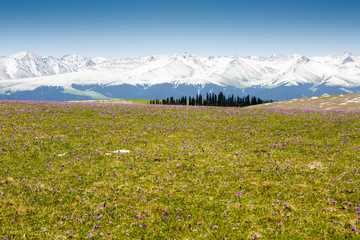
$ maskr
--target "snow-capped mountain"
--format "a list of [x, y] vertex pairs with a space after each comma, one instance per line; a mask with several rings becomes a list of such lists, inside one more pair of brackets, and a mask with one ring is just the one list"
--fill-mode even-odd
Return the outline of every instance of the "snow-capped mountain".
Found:
[[[178, 96], [191, 95], [204, 91], [220, 91], [237, 94], [255, 94], [260, 97], [265, 97], [279, 100], [304, 96], [319, 95], [326, 93], [333, 94], [347, 92], [357, 92], [360, 88], [360, 56], [356, 56], [349, 53], [339, 56], [329, 56], [307, 57], [295, 54], [290, 56], [284, 56], [276, 54], [269, 57], [252, 56], [248, 57], [231, 56], [227, 57], [203, 57], [189, 54], [161, 55], [111, 60], [100, 57], [88, 58], [78, 55], [67, 55], [61, 58], [47, 57], [41, 57], [29, 52], [21, 52], [8, 57], [0, 57], [0, 98], [23, 98], [22, 94], [28, 94], [26, 98], [31, 99], [32, 93], [40, 91], [45, 96], [49, 90], [54, 98], [55, 94], [65, 95], [67, 100], [73, 96], [87, 98], [122, 97], [143, 98], [160, 98], [172, 95]], [[56, 88], [56, 94], [52, 93]]]
[[73, 66], [69, 65], [65, 62], [60, 59], [57, 59], [53, 57], [41, 57], [34, 54], [26, 51], [17, 53], [8, 58], [0, 57], [0, 80], [7, 79], [19, 79], [36, 77], [40, 77], [52, 75], [61, 74], [71, 72], [76, 70]]

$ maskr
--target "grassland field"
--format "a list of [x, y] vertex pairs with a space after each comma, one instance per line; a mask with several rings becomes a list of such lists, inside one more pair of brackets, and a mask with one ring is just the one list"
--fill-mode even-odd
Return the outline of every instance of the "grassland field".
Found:
[[140, 104], [108, 104], [100, 102], [52, 102], [0, 101], [0, 239], [251, 239], [351, 239], [360, 238], [359, 160], [360, 142], [360, 113], [353, 111], [328, 111], [263, 108], [240, 108], [165, 106]]

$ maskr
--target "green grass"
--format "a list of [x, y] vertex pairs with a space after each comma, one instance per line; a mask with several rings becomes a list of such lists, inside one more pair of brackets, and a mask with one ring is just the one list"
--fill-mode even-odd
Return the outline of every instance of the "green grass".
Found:
[[[0, 232], [1, 238], [18, 239], [24, 237], [28, 239], [83, 239], [91, 235], [96, 239], [248, 239], [252, 237], [264, 239], [342, 239], [359, 237], [359, 160], [360, 130], [359, 113], [326, 112], [238, 108], [192, 107], [174, 107], [128, 104], [26, 102], [2, 101], [0, 107]], [[129, 153], [112, 153], [119, 149], [130, 150]]]

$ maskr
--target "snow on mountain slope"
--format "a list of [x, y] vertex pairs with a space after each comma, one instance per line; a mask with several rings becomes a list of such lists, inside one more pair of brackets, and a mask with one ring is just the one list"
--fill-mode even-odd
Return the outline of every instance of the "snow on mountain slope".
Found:
[[77, 71], [85, 69], [95, 65], [96, 63], [91, 60], [91, 59], [83, 57], [84, 56], [78, 55], [65, 55], [60, 59], [62, 63], [66, 64], [66, 65], [70, 66]]
[[33, 59], [40, 58], [39, 56], [32, 53], [28, 51], [22, 51], [24, 52], [19, 52], [14, 54], [11, 56], [9, 57], [12, 58], [19, 60], [26, 60], [26, 59], [28, 60]]
[[224, 75], [227, 79], [229, 79], [233, 82], [237, 82], [238, 84], [239, 85], [235, 87], [248, 87], [254, 85], [258, 85], [261, 81], [262, 79], [266, 79], [265, 74], [270, 72], [269, 71], [251, 64], [248, 62], [242, 59], [236, 59], [232, 61], [231, 61], [228, 66], [226, 70], [220, 74]]
[[75, 71], [75, 69], [58, 59], [53, 57], [41, 57], [29, 52], [21, 52], [15, 54], [10, 57], [6, 58], [0, 58], [0, 79], [16, 79], [47, 76], [66, 73], [68, 72]]
[[70, 88], [72, 84], [85, 85], [95, 84], [104, 85], [120, 85], [125, 84], [146, 86], [165, 83], [194, 85], [198, 84], [202, 85], [213, 84], [220, 86], [232, 86], [236, 88], [259, 87], [294, 86], [301, 84], [354, 87], [360, 85], [360, 56], [356, 56], [349, 53], [339, 56], [328, 56], [306, 57], [295, 54], [290, 56], [284, 56], [275, 54], [269, 57], [260, 57], [256, 56], [246, 57], [231, 56], [225, 57], [203, 57], [189, 54], [161, 55], [148, 56], [136, 58], [117, 59], [112, 61], [101, 57], [87, 58], [80, 55], [67, 55], [61, 58], [47, 57], [41, 57], [29, 52], [21, 52], [8, 57], [0, 57], [0, 82], [1, 92], [31, 90], [41, 86], [56, 86]]
[[18, 67], [16, 60], [12, 58], [6, 58], [2, 57], [4, 58], [0, 58], [0, 79], [8, 79], [13, 78], [14, 74], [17, 70], [17, 65]]

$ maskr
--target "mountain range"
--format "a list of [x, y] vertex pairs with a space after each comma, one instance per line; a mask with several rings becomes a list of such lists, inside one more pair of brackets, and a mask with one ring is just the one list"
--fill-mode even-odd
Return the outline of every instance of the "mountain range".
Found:
[[101, 99], [112, 98], [162, 99], [171, 96], [177, 97], [186, 96], [193, 96], [198, 93], [217, 92], [221, 91], [226, 94], [245, 95], [250, 94], [264, 99], [283, 100], [302, 97], [309, 97], [327, 94], [358, 93], [360, 89], [360, 57], [347, 52], [340, 56], [321, 56], [307, 57], [296, 54], [286, 56], [275, 54], [269, 57], [251, 56], [247, 57], [233, 56], [218, 57], [214, 56], [204, 57], [190, 54], [160, 55], [110, 60], [102, 57], [89, 58], [79, 55], [67, 55], [60, 58], [39, 56], [28, 51], [17, 53], [9, 57], [0, 57], [0, 99], [55, 100]]

